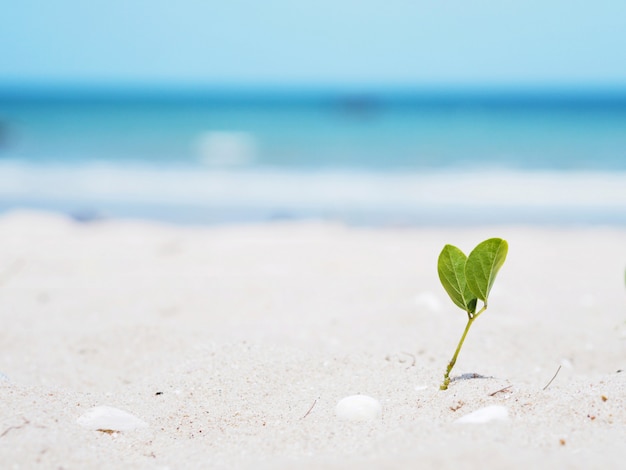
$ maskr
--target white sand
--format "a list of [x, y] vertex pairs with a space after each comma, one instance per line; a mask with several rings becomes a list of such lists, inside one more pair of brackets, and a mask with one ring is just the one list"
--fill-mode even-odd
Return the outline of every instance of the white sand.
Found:
[[[306, 223], [195, 229], [126, 222], [104, 222], [81, 225], [47, 214], [13, 213], [0, 218], [0, 369], [0, 419], [0, 460], [3, 468], [446, 468], [623, 468], [626, 463], [626, 229], [607, 228], [561, 229], [506, 227], [459, 229], [354, 229], [336, 225]], [[473, 325], [452, 376], [464, 378], [453, 381], [448, 391], [438, 391], [444, 369], [465, 326], [465, 314], [452, 304], [440, 286], [436, 272], [436, 257], [446, 242], [467, 250], [491, 235], [507, 238], [511, 250], [490, 297], [490, 309]], [[84, 428], [76, 420], [95, 406], [116, 407], [148, 423], [147, 427], [110, 434]], [[356, 423], [336, 418], [335, 408], [343, 397], [366, 394], [382, 404], [381, 418]], [[505, 407], [509, 418], [480, 424], [454, 422], [462, 416], [493, 404]], [[561, 364], [561, 370], [550, 386], [542, 390]]]

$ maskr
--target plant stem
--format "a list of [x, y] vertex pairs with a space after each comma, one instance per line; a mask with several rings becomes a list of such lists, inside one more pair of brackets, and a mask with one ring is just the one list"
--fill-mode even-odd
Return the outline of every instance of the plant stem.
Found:
[[468, 321], [462, 336], [459, 342], [455, 352], [452, 358], [447, 367], [446, 371], [444, 375], [444, 380], [440, 387], [440, 390], [447, 390], [448, 386], [450, 382], [450, 373], [455, 364], [460, 351], [469, 330], [472, 324], [477, 317], [487, 309], [485, 304], [478, 313], [472, 314], [468, 312]]

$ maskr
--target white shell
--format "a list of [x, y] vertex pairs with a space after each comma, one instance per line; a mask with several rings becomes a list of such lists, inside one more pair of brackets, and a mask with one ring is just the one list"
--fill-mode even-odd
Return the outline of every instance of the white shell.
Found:
[[339, 419], [350, 421], [371, 421], [381, 416], [382, 412], [382, 406], [377, 400], [369, 396], [363, 395], [354, 395], [346, 397], [339, 401], [336, 407], [336, 414]]
[[486, 423], [492, 421], [503, 421], [508, 420], [508, 411], [505, 407], [497, 405], [491, 405], [477, 410], [461, 417], [454, 422], [459, 423]]
[[127, 431], [139, 428], [147, 427], [148, 424], [131, 414], [122, 410], [107, 406], [99, 406], [91, 409], [82, 415], [77, 419], [77, 423], [84, 428], [92, 430], [100, 430]]

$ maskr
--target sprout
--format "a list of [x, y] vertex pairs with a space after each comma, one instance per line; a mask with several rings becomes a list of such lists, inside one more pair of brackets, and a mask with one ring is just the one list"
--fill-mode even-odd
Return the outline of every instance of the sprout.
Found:
[[[457, 247], [450, 245], [444, 247], [438, 258], [438, 272], [441, 283], [453, 302], [468, 314], [468, 322], [455, 352], [447, 367], [440, 390], [447, 390], [450, 380], [449, 375], [455, 363], [466, 336], [474, 320], [487, 309], [488, 297], [499, 269], [501, 268], [506, 258], [508, 250], [508, 245], [506, 241], [498, 238], [493, 238], [484, 241], [475, 247], [468, 257]], [[481, 300], [483, 304], [481, 309], [476, 311], [478, 300]]]

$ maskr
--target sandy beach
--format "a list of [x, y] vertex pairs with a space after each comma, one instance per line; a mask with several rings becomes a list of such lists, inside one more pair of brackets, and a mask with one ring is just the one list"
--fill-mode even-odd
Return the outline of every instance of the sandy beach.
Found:
[[[532, 468], [623, 468], [626, 463], [626, 228], [594, 227], [563, 228], [512, 226], [457, 228], [356, 228], [325, 222], [303, 222], [207, 227], [181, 227], [144, 222], [102, 221], [81, 224], [54, 214], [14, 211], [0, 217], [0, 458], [2, 468], [122, 468], [155, 469], [202, 468], [435, 468], [439, 469]], [[439, 391], [443, 373], [466, 323], [466, 315], [449, 300], [436, 275], [437, 256], [446, 242], [467, 251], [489, 236], [507, 239], [510, 253], [490, 296], [489, 310], [474, 323], [456, 365], [449, 391]], [[381, 404], [381, 415], [356, 422], [337, 415], [338, 401], [356, 394], [370, 396]], [[140, 424], [131, 429], [89, 428], [90, 409], [107, 406], [132, 414]], [[494, 406], [506, 411], [506, 418], [480, 423], [456, 422], [474, 411]]]

